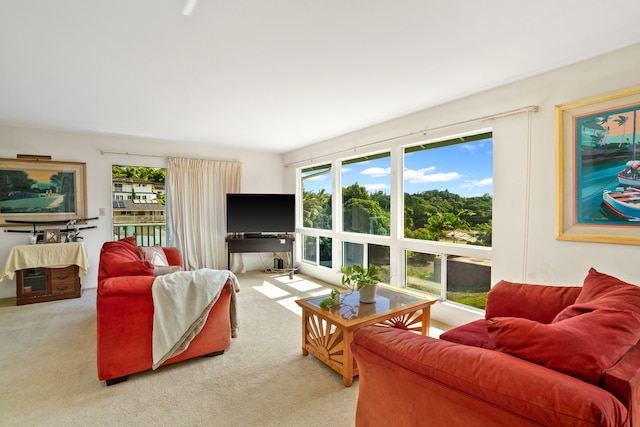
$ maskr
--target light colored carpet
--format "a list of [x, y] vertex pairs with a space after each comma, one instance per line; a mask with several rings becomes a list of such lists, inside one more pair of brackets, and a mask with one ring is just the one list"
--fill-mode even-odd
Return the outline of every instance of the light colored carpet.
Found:
[[222, 356], [195, 359], [130, 376], [127, 382], [108, 387], [96, 377], [95, 290], [86, 290], [81, 298], [15, 307], [15, 300], [4, 300], [0, 307], [0, 426], [326, 426], [353, 426], [359, 381], [349, 388], [344, 387], [341, 376], [311, 356], [301, 356], [301, 318], [290, 309], [297, 308], [293, 300], [323, 289], [319, 283], [298, 275], [292, 281], [287, 277], [254, 272], [239, 275], [241, 290], [238, 296], [240, 329], [230, 348]]

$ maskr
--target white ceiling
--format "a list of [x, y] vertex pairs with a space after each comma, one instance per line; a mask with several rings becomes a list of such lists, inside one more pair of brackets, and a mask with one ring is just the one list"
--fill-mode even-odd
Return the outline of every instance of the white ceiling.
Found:
[[190, 17], [182, 14], [186, 0], [0, 0], [0, 124], [147, 137], [265, 150], [280, 153], [488, 89], [640, 42], [640, 0], [303, 0], [199, 0]]

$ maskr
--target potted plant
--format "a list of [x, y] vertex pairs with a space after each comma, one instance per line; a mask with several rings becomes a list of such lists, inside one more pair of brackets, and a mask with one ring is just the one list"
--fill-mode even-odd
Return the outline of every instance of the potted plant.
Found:
[[377, 286], [381, 279], [381, 275], [387, 272], [375, 264], [369, 264], [366, 268], [360, 264], [355, 265], [343, 266], [341, 269], [342, 275], [342, 284], [353, 290], [357, 290], [360, 295], [360, 302], [365, 303], [376, 303]]
[[[342, 278], [341, 283], [352, 291], [359, 291], [360, 302], [365, 303], [376, 303], [377, 286], [381, 279], [381, 275], [387, 272], [375, 264], [371, 264], [366, 268], [359, 264], [341, 267]], [[320, 302], [320, 308], [329, 309], [341, 303], [343, 296], [338, 290], [333, 289], [330, 296]]]

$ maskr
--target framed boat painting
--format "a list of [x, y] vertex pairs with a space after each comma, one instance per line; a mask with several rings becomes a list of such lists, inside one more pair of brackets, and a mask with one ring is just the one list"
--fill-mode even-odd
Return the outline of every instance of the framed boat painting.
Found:
[[556, 106], [557, 170], [557, 239], [590, 242], [626, 244], [640, 244], [640, 85], [626, 89], [566, 104]]
[[86, 163], [61, 162], [46, 160], [0, 159], [0, 226], [17, 225], [13, 221], [63, 221], [86, 218]]

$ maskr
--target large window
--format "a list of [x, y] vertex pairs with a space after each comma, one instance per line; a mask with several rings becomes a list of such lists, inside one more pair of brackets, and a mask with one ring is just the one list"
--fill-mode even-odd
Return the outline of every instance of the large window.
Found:
[[343, 231], [386, 236], [390, 235], [390, 180], [391, 169], [389, 152], [380, 154], [342, 161], [342, 193]]
[[[375, 264], [386, 271], [383, 281], [394, 286], [410, 288], [455, 304], [484, 309], [491, 282], [491, 256], [493, 185], [493, 143], [491, 131], [477, 134], [405, 147], [397, 145], [385, 151], [350, 159], [335, 158], [331, 163], [301, 169], [302, 208], [301, 235], [304, 261], [312, 265], [329, 267], [336, 271], [342, 266], [360, 264], [364, 266]], [[341, 194], [332, 196], [331, 188], [341, 188]], [[391, 188], [403, 189], [403, 193], [391, 194]], [[329, 257], [332, 249], [336, 257], [332, 263]], [[332, 174], [332, 170], [339, 170], [339, 174]]]
[[406, 148], [404, 154], [404, 235], [408, 238], [484, 246], [491, 246], [493, 176], [492, 165], [492, 145], [491, 132], [483, 134]]

